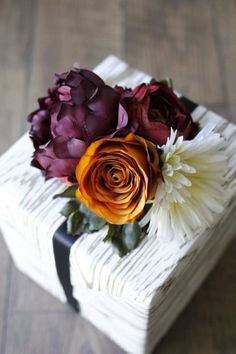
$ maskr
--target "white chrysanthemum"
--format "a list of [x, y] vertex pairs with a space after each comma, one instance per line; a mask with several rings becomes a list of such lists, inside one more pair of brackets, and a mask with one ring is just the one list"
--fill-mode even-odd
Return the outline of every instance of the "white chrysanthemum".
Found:
[[224, 150], [224, 140], [218, 133], [214, 132], [214, 126], [208, 123], [198, 134], [193, 140], [183, 140], [183, 136], [176, 139], [176, 132], [171, 131], [171, 135], [166, 144], [159, 148], [162, 150], [161, 158], [163, 165], [162, 169], [163, 179], [160, 180], [152, 206], [149, 211], [141, 221], [141, 226], [146, 226], [149, 222], [148, 234], [155, 234], [159, 237], [166, 239], [177, 237], [181, 239], [192, 238], [198, 230], [203, 230], [212, 225], [215, 213], [222, 213], [225, 196], [225, 192], [223, 187], [224, 181], [224, 175], [227, 164], [227, 160]]

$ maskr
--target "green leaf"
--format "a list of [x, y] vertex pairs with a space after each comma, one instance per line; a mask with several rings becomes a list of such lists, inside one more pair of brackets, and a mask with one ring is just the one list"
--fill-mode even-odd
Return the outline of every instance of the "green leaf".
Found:
[[78, 210], [79, 210], [80, 204], [78, 200], [73, 200], [73, 199], [69, 201], [68, 201], [60, 212], [61, 214], [67, 218], [74, 212]]
[[74, 237], [80, 230], [80, 226], [83, 219], [83, 214], [78, 210], [76, 211], [75, 211], [71, 214], [70, 215], [67, 221], [67, 231], [68, 233], [73, 235]]
[[129, 224], [123, 225], [122, 230], [122, 240], [124, 247], [127, 251], [130, 251], [136, 248], [138, 245], [140, 241], [142, 234], [142, 230], [138, 222], [134, 222], [133, 224]]
[[78, 187], [75, 185], [71, 185], [62, 192], [57, 194], [53, 196], [53, 199], [60, 198], [75, 198], [75, 194]]
[[80, 207], [80, 211], [85, 215], [87, 219], [91, 218], [94, 214], [95, 215], [94, 213], [83, 204], [81, 204]]
[[141, 215], [138, 219], [138, 221], [141, 221], [148, 212], [152, 206], [153, 205], [153, 201], [151, 200], [149, 200], [145, 205], [143, 211]]
[[100, 230], [107, 222], [103, 219], [99, 217], [86, 207], [85, 205], [81, 204], [80, 206], [80, 210], [81, 212], [84, 216], [83, 223], [83, 227], [84, 231], [88, 232], [92, 232]]
[[91, 232], [100, 230], [101, 228], [105, 226], [106, 222], [105, 220], [101, 218], [94, 214], [90, 217], [90, 218], [88, 222], [89, 230], [90, 232], [91, 230]]
[[111, 240], [112, 244], [113, 247], [116, 252], [117, 253], [118, 253], [120, 257], [123, 257], [129, 252], [125, 247], [122, 240], [121, 235], [116, 237], [115, 237]]
[[110, 241], [115, 250], [119, 255], [121, 257], [125, 256], [128, 253], [137, 247], [141, 240], [142, 236], [142, 230], [137, 221], [132, 224], [118, 225], [109, 224], [109, 227], [108, 232], [105, 238], [104, 237], [104, 241]]
[[110, 224], [109, 225], [108, 232], [106, 236], [103, 241], [106, 242], [106, 241], [110, 241], [116, 236], [118, 236], [121, 229], [121, 226], [120, 225]]
[[90, 232], [88, 221], [87, 222], [86, 218], [85, 216], [81, 222], [80, 227], [80, 231], [83, 233], [91, 233], [91, 230]]

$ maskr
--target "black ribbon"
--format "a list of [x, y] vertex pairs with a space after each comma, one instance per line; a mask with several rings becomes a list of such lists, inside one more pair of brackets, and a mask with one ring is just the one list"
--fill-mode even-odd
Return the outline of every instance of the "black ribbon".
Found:
[[71, 247], [75, 241], [79, 238], [80, 235], [76, 236], [76, 237], [71, 235], [67, 233], [67, 227], [65, 221], [56, 231], [53, 237], [53, 246], [57, 273], [65, 293], [68, 302], [75, 310], [77, 313], [79, 310], [79, 305], [77, 301], [73, 296], [73, 288], [71, 283], [70, 272], [70, 253]]
[[[53, 246], [56, 265], [58, 275], [66, 296], [69, 304], [78, 312], [79, 310], [79, 305], [77, 300], [73, 296], [73, 288], [71, 283], [70, 272], [70, 251], [73, 244], [81, 235], [75, 237], [67, 233], [67, 227], [65, 221], [58, 229], [55, 234], [53, 238]], [[183, 96], [180, 99], [190, 114], [199, 106], [187, 98]]]

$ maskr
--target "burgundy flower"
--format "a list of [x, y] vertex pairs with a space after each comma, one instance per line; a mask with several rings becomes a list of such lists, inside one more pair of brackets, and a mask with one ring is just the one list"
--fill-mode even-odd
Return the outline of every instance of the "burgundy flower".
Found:
[[64, 181], [73, 182], [75, 181], [74, 175], [76, 166], [80, 158], [83, 154], [86, 148], [85, 143], [77, 139], [73, 138], [66, 138], [59, 136], [51, 140], [48, 144], [37, 149], [34, 154], [32, 162], [32, 166], [36, 167], [42, 170], [42, 172], [46, 179], [54, 177], [64, 178]]
[[75, 68], [69, 72], [55, 75], [55, 86], [49, 90], [47, 97], [39, 100], [39, 109], [29, 115], [28, 119], [31, 123], [30, 136], [32, 139], [36, 150], [33, 157], [32, 165], [42, 170], [46, 178], [57, 177], [62, 178], [66, 177], [68, 181], [75, 182], [75, 167], [78, 163], [86, 148], [93, 140], [103, 136], [111, 136], [127, 125], [128, 119], [126, 112], [119, 102], [119, 94], [113, 89], [104, 83], [102, 79], [94, 73], [88, 70]]
[[37, 148], [41, 145], [42, 145], [46, 143], [52, 138], [50, 125], [51, 125], [50, 109], [51, 109], [53, 102], [53, 89], [49, 89], [48, 93], [50, 94], [46, 97], [40, 98], [38, 99], [39, 107], [40, 108], [28, 115], [28, 121], [31, 123], [30, 136], [33, 142], [35, 148]]
[[193, 122], [190, 114], [186, 110], [183, 104], [171, 89], [166, 85], [160, 82], [155, 81], [148, 84], [141, 84], [133, 89], [131, 94], [129, 89], [116, 88], [117, 92], [119, 92], [121, 96], [121, 101], [127, 112], [130, 120], [129, 124], [133, 127], [137, 127], [135, 133], [151, 141], [155, 144], [162, 145], [166, 143], [167, 139], [170, 135], [170, 129], [172, 128], [177, 131], [177, 136], [182, 136], [186, 139], [192, 139], [195, 135], [197, 131], [197, 124]]

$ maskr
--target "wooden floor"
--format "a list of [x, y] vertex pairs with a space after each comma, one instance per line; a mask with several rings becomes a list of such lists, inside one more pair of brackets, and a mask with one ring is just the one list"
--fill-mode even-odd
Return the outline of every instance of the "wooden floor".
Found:
[[[35, 101], [37, 97], [43, 95], [53, 73], [67, 69], [76, 61], [91, 69], [108, 54], [113, 53], [128, 61], [131, 65], [142, 69], [158, 78], [170, 76], [174, 79], [175, 87], [189, 97], [226, 116], [230, 120], [236, 120], [236, 0], [230, 0], [59, 0], [0, 0], [0, 152], [4, 151], [27, 129], [26, 120], [27, 113], [36, 107]], [[122, 354], [123, 352], [86, 321], [77, 316], [66, 306], [61, 304], [16, 270], [0, 237], [0, 354]], [[235, 238], [216, 268], [155, 351], [156, 354], [236, 354], [236, 240]]]

